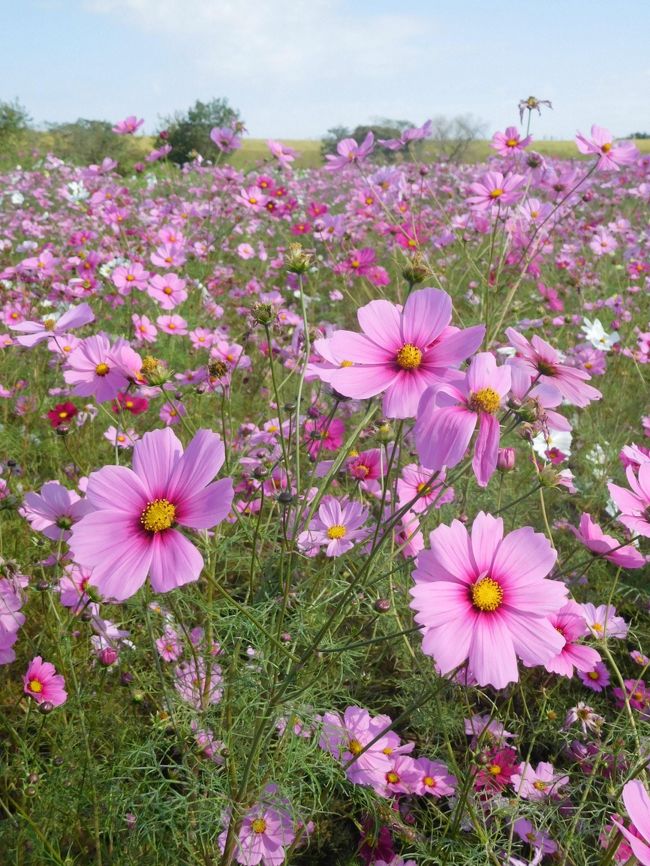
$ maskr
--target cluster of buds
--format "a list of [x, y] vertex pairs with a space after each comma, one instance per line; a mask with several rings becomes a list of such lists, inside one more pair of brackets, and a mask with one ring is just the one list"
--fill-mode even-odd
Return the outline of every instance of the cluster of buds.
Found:
[[433, 273], [420, 252], [416, 252], [407, 262], [402, 269], [402, 274], [405, 280], [412, 286], [423, 282]]
[[250, 314], [253, 323], [267, 327], [272, 325], [275, 321], [277, 317], [277, 313], [272, 304], [258, 302], [253, 305]]

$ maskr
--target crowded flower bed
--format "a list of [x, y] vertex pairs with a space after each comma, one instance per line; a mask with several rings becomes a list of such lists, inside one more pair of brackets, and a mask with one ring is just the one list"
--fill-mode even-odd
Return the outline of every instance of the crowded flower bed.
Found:
[[[244, 173], [225, 159], [240, 144], [242, 129], [214, 129], [204, 156], [178, 170], [163, 145], [130, 177], [112, 160], [78, 169], [48, 154], [32, 168], [6, 171], [0, 185], [0, 683], [0, 862], [27, 864], [350, 864], [409, 866], [432, 864], [650, 864], [648, 555], [650, 531], [650, 233], [650, 159], [598, 126], [576, 137], [576, 160], [554, 161], [537, 155], [533, 138], [513, 126], [495, 134], [488, 164], [421, 163], [417, 145], [428, 135], [428, 124], [388, 141], [343, 139], [322, 170], [297, 171], [292, 148], [270, 141], [268, 160]], [[115, 135], [133, 135], [141, 121], [133, 116], [115, 125]]]

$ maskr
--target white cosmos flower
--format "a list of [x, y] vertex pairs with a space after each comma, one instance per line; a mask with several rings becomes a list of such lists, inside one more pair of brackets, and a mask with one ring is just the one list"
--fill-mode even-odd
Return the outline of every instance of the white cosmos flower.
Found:
[[620, 341], [620, 336], [615, 330], [610, 334], [607, 333], [599, 319], [590, 320], [584, 317], [584, 323], [581, 329], [586, 339], [593, 347], [602, 351], [609, 351], [616, 344]]

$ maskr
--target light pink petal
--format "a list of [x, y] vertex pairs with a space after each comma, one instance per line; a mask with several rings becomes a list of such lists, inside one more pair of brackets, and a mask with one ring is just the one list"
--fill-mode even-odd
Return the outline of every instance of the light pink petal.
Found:
[[183, 452], [182, 445], [173, 431], [169, 428], [147, 432], [134, 446], [132, 465], [134, 471], [140, 478], [148, 492], [150, 499], [165, 498], [168, 493], [168, 483], [173, 471]]
[[167, 592], [179, 586], [198, 580], [204, 563], [203, 558], [197, 548], [184, 536], [175, 530], [171, 529], [154, 535], [151, 545], [151, 558], [150, 581], [155, 592]]
[[234, 492], [231, 478], [226, 478], [209, 485], [192, 496], [183, 500], [176, 513], [177, 522], [182, 525], [196, 529], [209, 529], [221, 522], [226, 518], [230, 510]]
[[636, 828], [646, 840], [650, 842], [650, 798], [642, 783], [637, 780], [632, 780], [625, 785], [623, 791], [623, 799], [628, 813]]
[[507, 581], [509, 576], [513, 576], [519, 581], [534, 581], [545, 577], [551, 570], [557, 558], [557, 553], [542, 533], [537, 533], [530, 527], [523, 527], [508, 534], [503, 540], [495, 556], [492, 568], [494, 579]]
[[445, 368], [451, 366], [457, 366], [475, 352], [482, 343], [485, 333], [485, 325], [479, 325], [459, 331], [451, 336], [446, 336], [425, 353], [423, 364], [430, 368]]
[[224, 445], [219, 435], [207, 429], [199, 429], [178, 461], [169, 480], [168, 489], [170, 499], [176, 504], [181, 505], [183, 500], [190, 497], [211, 482], [223, 464], [225, 455]]
[[341, 368], [337, 370], [324, 371], [319, 374], [323, 380], [329, 382], [334, 389], [345, 396], [357, 399], [366, 399], [380, 393], [390, 386], [398, 378], [400, 371], [384, 365], [364, 365]]
[[405, 305], [402, 320], [402, 336], [404, 343], [410, 343], [422, 349], [435, 340], [450, 322], [452, 309], [451, 299], [447, 293], [441, 290], [430, 288], [425, 288], [411, 293]]
[[117, 512], [125, 512], [138, 519], [148, 500], [148, 493], [140, 478], [130, 468], [119, 466], [105, 466], [89, 476], [86, 494], [87, 501], [96, 509], [107, 509]]
[[415, 621], [430, 628], [443, 626], [451, 620], [473, 618], [475, 611], [469, 599], [469, 590], [466, 584], [450, 581], [418, 582], [417, 571], [414, 575], [416, 582], [415, 586], [409, 590], [413, 600], [409, 606], [416, 611]]
[[650, 847], [624, 827], [618, 820], [612, 818], [612, 823], [615, 824], [627, 840], [637, 860], [644, 866], [650, 866]]
[[[433, 579], [436, 579], [436, 570], [439, 565], [443, 571], [442, 580], [448, 579], [448, 576], [465, 584], [470, 583], [475, 576], [469, 536], [465, 527], [459, 520], [453, 520], [450, 526], [442, 524], [430, 533], [430, 551], [418, 558], [418, 566], [426, 569]], [[418, 574], [417, 569], [414, 575]]]
[[503, 520], [479, 511], [473, 523], [471, 533], [471, 546], [477, 574], [493, 574], [492, 563], [496, 552], [503, 538]]
[[[469, 651], [469, 667], [480, 685], [491, 685], [498, 689], [518, 680], [518, 671], [515, 651], [509, 630], [509, 625], [500, 617], [489, 613], [478, 615]], [[453, 634], [449, 634], [450, 640], [454, 640]]]
[[479, 431], [475, 446], [475, 450], [472, 465], [479, 486], [486, 487], [496, 468], [500, 435], [500, 424], [496, 417], [480, 412]]
[[450, 468], [458, 464], [463, 458], [466, 452], [478, 419], [477, 414], [469, 411], [463, 406], [440, 408], [432, 406], [432, 401], [423, 403], [423, 409], [418, 408], [418, 415], [414, 429], [418, 454], [423, 465], [432, 470], [439, 470], [446, 466]]
[[517, 655], [528, 665], [542, 665], [548, 662], [560, 653], [565, 644], [565, 640], [547, 619], [538, 616], [521, 614], [522, 615], [508, 616], [507, 621], [509, 629]]
[[383, 401], [383, 413], [388, 418], [397, 418], [401, 419], [415, 417], [421, 397], [429, 384], [424, 376], [418, 371], [400, 371], [391, 385], [387, 389]]
[[456, 618], [437, 628], [427, 630], [424, 635], [422, 645], [422, 651], [434, 658], [440, 670], [443, 675], [453, 670], [464, 662], [468, 656], [475, 626], [476, 615]]
[[335, 359], [334, 363], [338, 366], [344, 361], [351, 361], [357, 364], [369, 365], [376, 364], [384, 364], [395, 359], [396, 350], [387, 348], [383, 346], [379, 346], [364, 334], [344, 330], [335, 332], [329, 340], [325, 341], [328, 345], [326, 349], [331, 357]]
[[398, 351], [403, 344], [401, 333], [401, 315], [394, 303], [381, 299], [372, 301], [357, 311], [357, 317], [362, 331], [379, 346], [389, 351], [393, 350]]
[[56, 329], [57, 333], [62, 333], [73, 328], [80, 327], [93, 321], [95, 317], [91, 308], [87, 303], [83, 303], [75, 307], [70, 309], [60, 318], [56, 324]]

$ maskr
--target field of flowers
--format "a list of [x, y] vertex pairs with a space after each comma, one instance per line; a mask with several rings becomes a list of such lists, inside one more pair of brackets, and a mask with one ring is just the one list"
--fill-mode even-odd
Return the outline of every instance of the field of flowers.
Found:
[[[0, 864], [102, 866], [140, 864], [351, 866], [650, 864], [648, 539], [650, 535], [650, 158], [596, 126], [576, 139], [575, 159], [543, 158], [515, 126], [494, 134], [489, 160], [475, 165], [428, 164], [417, 157], [427, 124], [388, 142], [343, 140], [322, 169], [295, 170], [293, 149], [271, 140], [264, 163], [243, 171], [223, 160], [240, 146], [239, 129], [214, 129], [208, 155], [178, 170], [162, 147], [130, 178], [111, 160], [77, 169], [48, 154], [32, 171], [16, 168], [0, 177]], [[127, 117], [115, 134], [132, 135], [140, 123]]]

